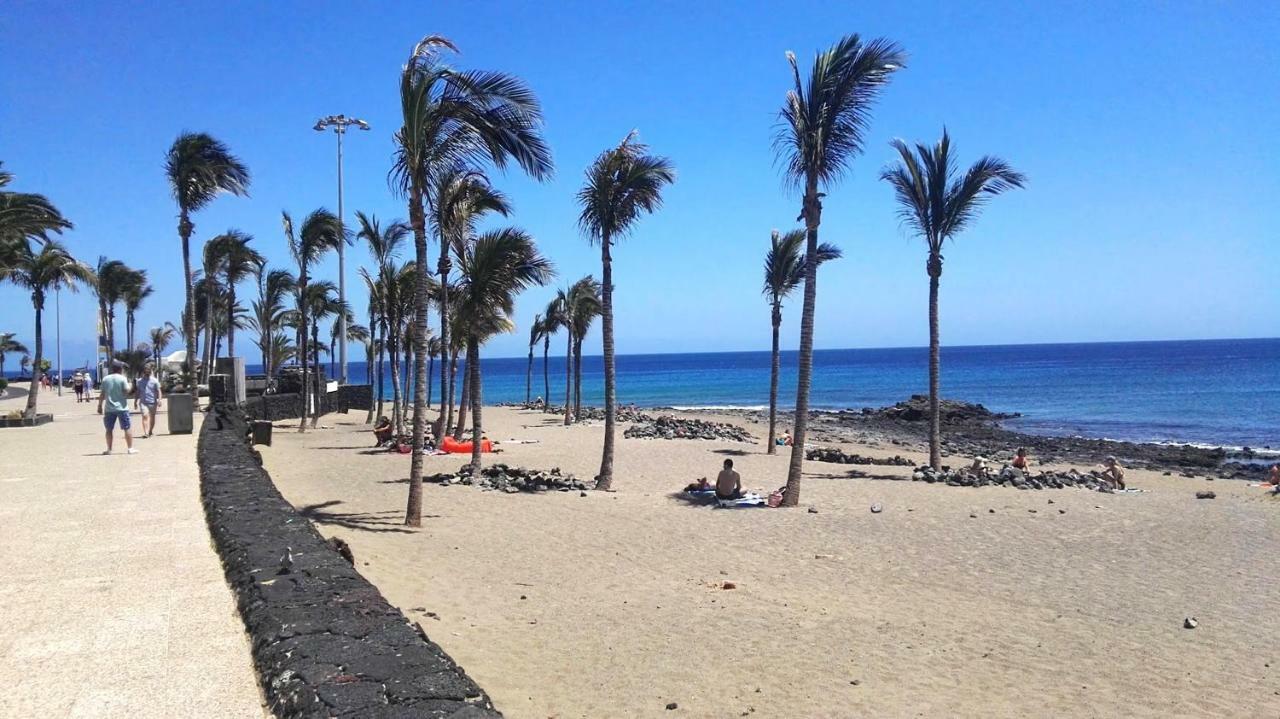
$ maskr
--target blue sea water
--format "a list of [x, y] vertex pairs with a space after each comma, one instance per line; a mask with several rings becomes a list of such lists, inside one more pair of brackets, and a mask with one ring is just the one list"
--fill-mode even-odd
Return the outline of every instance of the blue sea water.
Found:
[[[984, 404], [994, 411], [1022, 413], [1023, 417], [1008, 423], [1011, 428], [1040, 434], [1280, 448], [1280, 339], [1221, 340], [948, 347], [942, 349], [942, 396]], [[619, 402], [643, 406], [700, 407], [767, 407], [770, 359], [769, 352], [621, 355], [617, 358]], [[820, 350], [815, 353], [811, 405], [816, 409], [844, 409], [887, 405], [927, 391], [927, 348]], [[484, 400], [488, 403], [524, 401], [527, 358], [482, 359]], [[589, 355], [583, 359], [583, 402], [599, 405], [603, 400], [603, 358]], [[797, 353], [783, 352], [779, 406], [794, 406]], [[565, 378], [563, 355], [549, 360], [551, 402], [564, 402]], [[541, 354], [534, 359], [533, 396], [544, 395]], [[352, 383], [367, 381], [364, 362], [349, 364]]]

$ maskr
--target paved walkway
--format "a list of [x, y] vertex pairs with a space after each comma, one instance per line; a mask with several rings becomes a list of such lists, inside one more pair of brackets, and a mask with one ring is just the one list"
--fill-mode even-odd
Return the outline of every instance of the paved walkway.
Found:
[[[42, 390], [39, 409], [55, 414], [55, 422], [36, 428], [0, 428], [0, 717], [263, 717], [265, 713], [252, 667], [249, 645], [209, 536], [199, 498], [194, 435], [155, 437], [134, 442], [140, 454], [127, 455], [117, 430], [116, 454], [103, 457], [103, 430], [94, 404], [77, 404], [68, 389], [62, 398]], [[0, 413], [23, 407], [26, 397], [0, 399]], [[160, 432], [166, 431], [166, 416], [160, 414]]]

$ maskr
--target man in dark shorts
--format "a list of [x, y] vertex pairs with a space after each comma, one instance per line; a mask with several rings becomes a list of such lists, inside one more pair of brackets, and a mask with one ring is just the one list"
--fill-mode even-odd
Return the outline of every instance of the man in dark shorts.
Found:
[[719, 474], [715, 484], [716, 498], [722, 500], [738, 499], [742, 497], [741, 480], [740, 474], [733, 470], [733, 459], [724, 459], [724, 469]]
[[74, 391], [77, 398], [77, 403], [83, 402], [84, 384], [84, 377], [82, 372], [75, 372], [72, 382]]

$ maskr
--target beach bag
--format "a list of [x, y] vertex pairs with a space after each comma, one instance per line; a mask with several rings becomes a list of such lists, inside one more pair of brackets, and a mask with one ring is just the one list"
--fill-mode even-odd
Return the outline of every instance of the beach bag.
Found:
[[773, 492], [768, 496], [767, 502], [767, 506], [771, 508], [776, 508], [780, 506], [782, 502], [786, 489], [786, 487], [784, 486]]

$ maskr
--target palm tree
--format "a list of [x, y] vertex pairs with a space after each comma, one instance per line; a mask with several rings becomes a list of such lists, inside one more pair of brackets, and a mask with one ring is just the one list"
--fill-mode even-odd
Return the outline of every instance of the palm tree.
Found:
[[144, 300], [154, 294], [154, 289], [147, 281], [147, 274], [145, 270], [135, 270], [123, 294], [123, 301], [126, 312], [126, 333], [127, 339], [126, 346], [131, 349], [135, 347], [135, 327], [136, 314]]
[[3, 162], [0, 162], [0, 280], [5, 273], [5, 267], [13, 266], [21, 252], [21, 247], [29, 240], [48, 241], [50, 233], [61, 234], [62, 230], [71, 229], [72, 225], [47, 198], [40, 194], [15, 192], [4, 189], [13, 181], [13, 175], [3, 169]]
[[458, 311], [466, 330], [466, 365], [472, 415], [472, 466], [474, 472], [481, 468], [482, 417], [482, 382], [480, 362], [480, 346], [488, 337], [514, 329], [510, 317], [514, 313], [516, 296], [529, 287], [545, 285], [555, 276], [552, 263], [540, 254], [531, 236], [518, 228], [505, 228], [484, 234], [462, 248], [457, 257], [461, 276], [459, 284]]
[[23, 247], [11, 268], [7, 271], [5, 279], [19, 286], [30, 290], [35, 316], [33, 378], [26, 405], [25, 416], [31, 419], [35, 414], [41, 376], [44, 372], [42, 318], [46, 296], [50, 289], [63, 286], [74, 292], [78, 283], [92, 285], [95, 281], [93, 270], [86, 265], [74, 259], [60, 243], [47, 239], [38, 252], [33, 251], [29, 243], [23, 240]]
[[944, 127], [941, 140], [932, 147], [917, 143], [914, 154], [905, 142], [896, 139], [890, 144], [899, 154], [901, 163], [884, 170], [880, 177], [893, 187], [900, 207], [899, 214], [903, 222], [926, 241], [928, 253], [926, 268], [929, 279], [929, 334], [930, 465], [936, 470], [941, 468], [939, 395], [940, 350], [938, 304], [939, 283], [943, 267], [942, 245], [972, 224], [989, 198], [1012, 189], [1024, 187], [1027, 178], [1001, 159], [991, 156], [982, 157], [960, 176], [958, 164], [952, 154], [949, 135]]
[[[374, 276], [381, 277], [381, 268], [390, 266], [398, 257], [400, 248], [411, 231], [406, 223], [394, 221], [384, 229], [376, 217], [357, 211], [356, 215], [358, 228], [356, 238], [367, 243], [376, 269], [372, 274], [361, 268], [361, 275], [370, 293], [369, 308], [369, 329], [376, 336], [371, 346], [376, 349], [378, 380], [378, 414], [382, 412], [382, 358], [387, 342], [386, 302], [385, 289]], [[373, 421], [373, 408], [371, 404], [367, 422]], [[370, 374], [373, 370], [372, 364], [367, 368]], [[369, 380], [372, 385], [372, 373]]]
[[257, 332], [256, 344], [261, 349], [264, 373], [269, 378], [278, 365], [273, 362], [276, 333], [289, 311], [286, 305], [286, 299], [292, 295], [296, 289], [296, 279], [288, 270], [280, 269], [267, 270], [264, 262], [255, 269], [259, 294], [259, 298], [251, 303], [252, 314], [251, 325]]
[[193, 293], [194, 280], [190, 262], [190, 238], [194, 228], [190, 215], [208, 205], [221, 191], [245, 197], [250, 180], [247, 168], [223, 143], [205, 133], [183, 133], [174, 142], [168, 152], [166, 162], [166, 175], [179, 209], [178, 231], [181, 239], [186, 287], [186, 306], [183, 314], [187, 356], [185, 384], [193, 386], [196, 343], [196, 335], [194, 326]]
[[549, 379], [549, 351], [551, 339], [560, 327], [563, 310], [558, 295], [550, 301], [544, 309], [542, 323], [544, 388], [543, 403], [543, 412], [550, 412], [551, 398]]
[[812, 375], [814, 321], [819, 250], [818, 232], [821, 220], [823, 190], [840, 177], [854, 157], [862, 152], [872, 105], [893, 73], [905, 64], [905, 52], [896, 44], [883, 38], [865, 42], [856, 34], [845, 37], [816, 56], [807, 82], [802, 79], [794, 53], [788, 52], [786, 56], [792, 70], [793, 88], [788, 92], [779, 116], [781, 121], [774, 145], [787, 180], [803, 192], [800, 219], [805, 222], [806, 240], [803, 304], [800, 332], [798, 381], [793, 442], [783, 506], [794, 506], [798, 503], [808, 421], [809, 397]]
[[[399, 189], [409, 198], [409, 221], [413, 229], [416, 261], [420, 270], [416, 292], [415, 337], [418, 368], [426, 369], [428, 268], [425, 207], [434, 175], [447, 168], [491, 162], [500, 169], [513, 160], [537, 180], [551, 175], [550, 153], [541, 136], [542, 115], [534, 94], [518, 79], [501, 73], [454, 70], [443, 61], [442, 54], [458, 50], [447, 38], [429, 35], [416, 45], [402, 71], [400, 90], [403, 125], [396, 133], [397, 155], [393, 171]], [[420, 527], [423, 432], [425, 428], [424, 377], [415, 381], [413, 449], [405, 524]], [[442, 344], [447, 347], [449, 252], [442, 246], [440, 267]]]
[[571, 310], [569, 328], [572, 339], [574, 399], [574, 407], [573, 416], [578, 420], [581, 416], [581, 379], [582, 345], [594, 319], [600, 315], [602, 307], [600, 295], [601, 287], [589, 274], [575, 283], [570, 289], [569, 297]]
[[164, 326], [151, 328], [149, 332], [149, 336], [153, 354], [153, 358], [158, 368], [160, 364], [164, 351], [171, 342], [178, 331], [171, 322], [166, 322]]
[[216, 238], [205, 243], [202, 249], [202, 295], [204, 302], [203, 313], [204, 341], [202, 345], [202, 378], [206, 383], [213, 370], [215, 355], [214, 351], [216, 318], [224, 306], [229, 307], [225, 289], [220, 282], [226, 261], [225, 244]]
[[95, 271], [96, 281], [94, 288], [98, 301], [100, 322], [108, 356], [112, 356], [115, 350], [114, 333], [114, 306], [120, 301], [129, 282], [132, 270], [120, 260], [110, 260], [104, 256], [99, 256]]
[[5, 355], [8, 353], [29, 353], [30, 350], [24, 345], [15, 339], [16, 333], [0, 333], [0, 378], [4, 377], [4, 369]]
[[558, 326], [566, 330], [565, 380], [566, 378], [563, 426], [569, 426], [572, 420], [572, 404], [571, 399], [572, 381], [571, 377], [573, 337], [572, 329], [573, 315], [573, 300], [570, 296], [570, 288], [558, 290], [554, 300], [559, 312], [554, 318]]
[[277, 367], [282, 366], [287, 363], [296, 356], [296, 349], [284, 332], [276, 332], [270, 339], [268, 356], [271, 367]]
[[[776, 454], [776, 419], [777, 397], [780, 369], [780, 327], [782, 319], [782, 301], [803, 282], [806, 259], [802, 249], [806, 238], [804, 230], [791, 230], [783, 236], [775, 229], [772, 234], [772, 243], [765, 260], [763, 293], [771, 305], [772, 336], [771, 372], [769, 410], [769, 429], [767, 443], [767, 454]], [[818, 249], [818, 264], [841, 257], [841, 250], [824, 242]]]
[[542, 321], [542, 314], [536, 314], [530, 327], [528, 361], [526, 381], [526, 395], [525, 404], [528, 405], [531, 400], [531, 388], [534, 357], [534, 349], [537, 343], [541, 340], [543, 332]]
[[654, 212], [661, 206], [663, 186], [675, 182], [675, 167], [665, 158], [647, 154], [649, 147], [636, 141], [636, 132], [632, 131], [617, 147], [604, 151], [587, 170], [585, 186], [577, 193], [582, 209], [578, 222], [590, 242], [600, 244], [602, 256], [602, 292], [601, 303], [605, 385], [605, 433], [602, 461], [596, 489], [610, 490], [613, 476], [616, 411], [616, 382], [614, 348], [612, 265], [611, 248], [627, 234], [642, 215]]
[[[217, 253], [221, 259], [222, 283], [228, 295], [228, 312], [236, 306], [236, 286], [254, 274], [256, 270], [265, 265], [265, 258], [256, 250], [249, 245], [253, 238], [248, 234], [232, 229], [210, 240], [210, 244], [217, 245]], [[234, 326], [229, 319], [227, 351], [228, 357], [235, 357], [234, 340]]]
[[[309, 332], [308, 346], [311, 350], [311, 376], [318, 379], [321, 375], [320, 352], [331, 353], [320, 339], [319, 327], [322, 320], [345, 313], [349, 315], [350, 311], [349, 307], [340, 301], [337, 285], [329, 280], [309, 282], [305, 288], [300, 290], [296, 298], [300, 325], [304, 336]], [[318, 426], [319, 411], [311, 416], [312, 429]], [[305, 351], [302, 355], [304, 363], [307, 359]]]
[[[282, 224], [290, 251], [299, 268], [295, 295], [299, 298], [308, 298], [308, 268], [315, 264], [328, 252], [335, 251], [344, 240], [344, 232], [341, 220], [323, 207], [310, 213], [303, 221], [300, 231], [295, 235], [292, 219], [287, 212], [282, 212]], [[299, 334], [298, 354], [302, 367], [302, 409], [299, 427], [299, 432], [305, 431], [309, 385], [319, 375], [307, 375], [307, 355], [308, 302], [297, 301]]]

